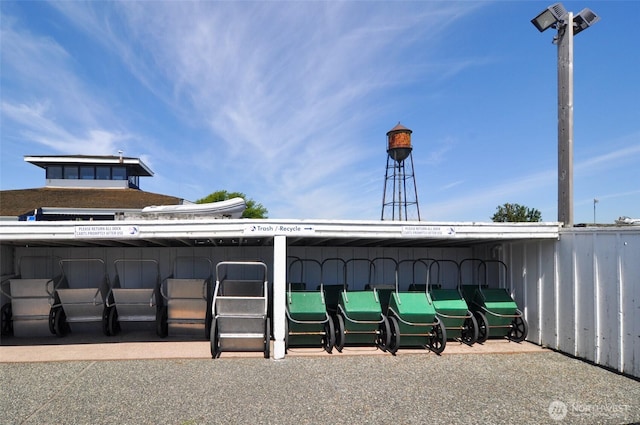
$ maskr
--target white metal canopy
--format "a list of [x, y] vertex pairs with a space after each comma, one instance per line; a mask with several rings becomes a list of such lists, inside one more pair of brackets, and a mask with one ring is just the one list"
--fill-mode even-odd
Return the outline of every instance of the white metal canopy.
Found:
[[559, 237], [560, 223], [503, 223], [481, 222], [414, 222], [318, 220], [252, 219], [233, 220], [149, 220], [18, 222], [12, 221], [0, 222], [0, 243], [19, 246], [27, 244], [35, 246], [183, 246], [244, 244], [245, 245], [272, 245], [274, 236], [286, 236], [287, 245], [325, 246], [467, 246], [495, 241], [507, 241], [531, 239], [555, 239]]

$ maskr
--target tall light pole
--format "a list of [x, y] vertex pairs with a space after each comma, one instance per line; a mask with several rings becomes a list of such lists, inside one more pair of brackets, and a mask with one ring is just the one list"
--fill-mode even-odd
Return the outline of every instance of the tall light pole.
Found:
[[531, 21], [541, 33], [550, 27], [558, 30], [552, 42], [558, 46], [558, 221], [567, 226], [573, 226], [573, 37], [598, 21], [599, 17], [589, 9], [585, 8], [574, 17], [573, 12], [567, 12], [562, 3], [555, 3], [543, 11]]

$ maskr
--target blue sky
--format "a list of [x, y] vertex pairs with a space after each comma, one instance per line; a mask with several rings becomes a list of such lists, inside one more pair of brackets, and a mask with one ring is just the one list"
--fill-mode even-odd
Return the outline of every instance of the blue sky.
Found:
[[[516, 203], [539, 209], [545, 222], [557, 220], [557, 49], [552, 43], [553, 29], [540, 34], [529, 21], [552, 2], [539, 1], [285, 2], [145, 2], [1, 2], [1, 190], [43, 187], [43, 171], [23, 161], [23, 155], [103, 154], [141, 157], [156, 174], [140, 181], [143, 190], [195, 200], [219, 189], [243, 192], [268, 208], [270, 218], [380, 219], [386, 160], [386, 133], [399, 122], [413, 130], [413, 155], [421, 216], [426, 221], [489, 221], [499, 204]], [[611, 223], [620, 216], [640, 217], [640, 24], [640, 1], [564, 1], [565, 8], [576, 13], [589, 6], [602, 20], [575, 37], [574, 82], [574, 223], [593, 222], [593, 199], [597, 197], [597, 222]]]

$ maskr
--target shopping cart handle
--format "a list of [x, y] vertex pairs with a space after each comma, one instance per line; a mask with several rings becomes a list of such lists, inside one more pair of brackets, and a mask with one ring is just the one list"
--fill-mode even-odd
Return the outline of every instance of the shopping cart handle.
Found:
[[95, 295], [94, 294], [93, 302], [95, 306], [99, 305], [100, 304], [96, 301], [98, 297], [99, 293], [100, 295], [100, 290], [98, 287], [98, 289]]

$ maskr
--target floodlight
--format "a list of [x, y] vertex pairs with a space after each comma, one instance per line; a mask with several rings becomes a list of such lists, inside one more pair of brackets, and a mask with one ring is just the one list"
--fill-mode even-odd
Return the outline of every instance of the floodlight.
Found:
[[561, 3], [556, 3], [548, 7], [535, 18], [531, 21], [538, 30], [542, 32], [556, 24], [559, 21], [568, 13]]
[[577, 14], [573, 19], [574, 29], [574, 36], [586, 29], [600, 20], [600, 17], [596, 15], [593, 11], [587, 8], [585, 8]]

